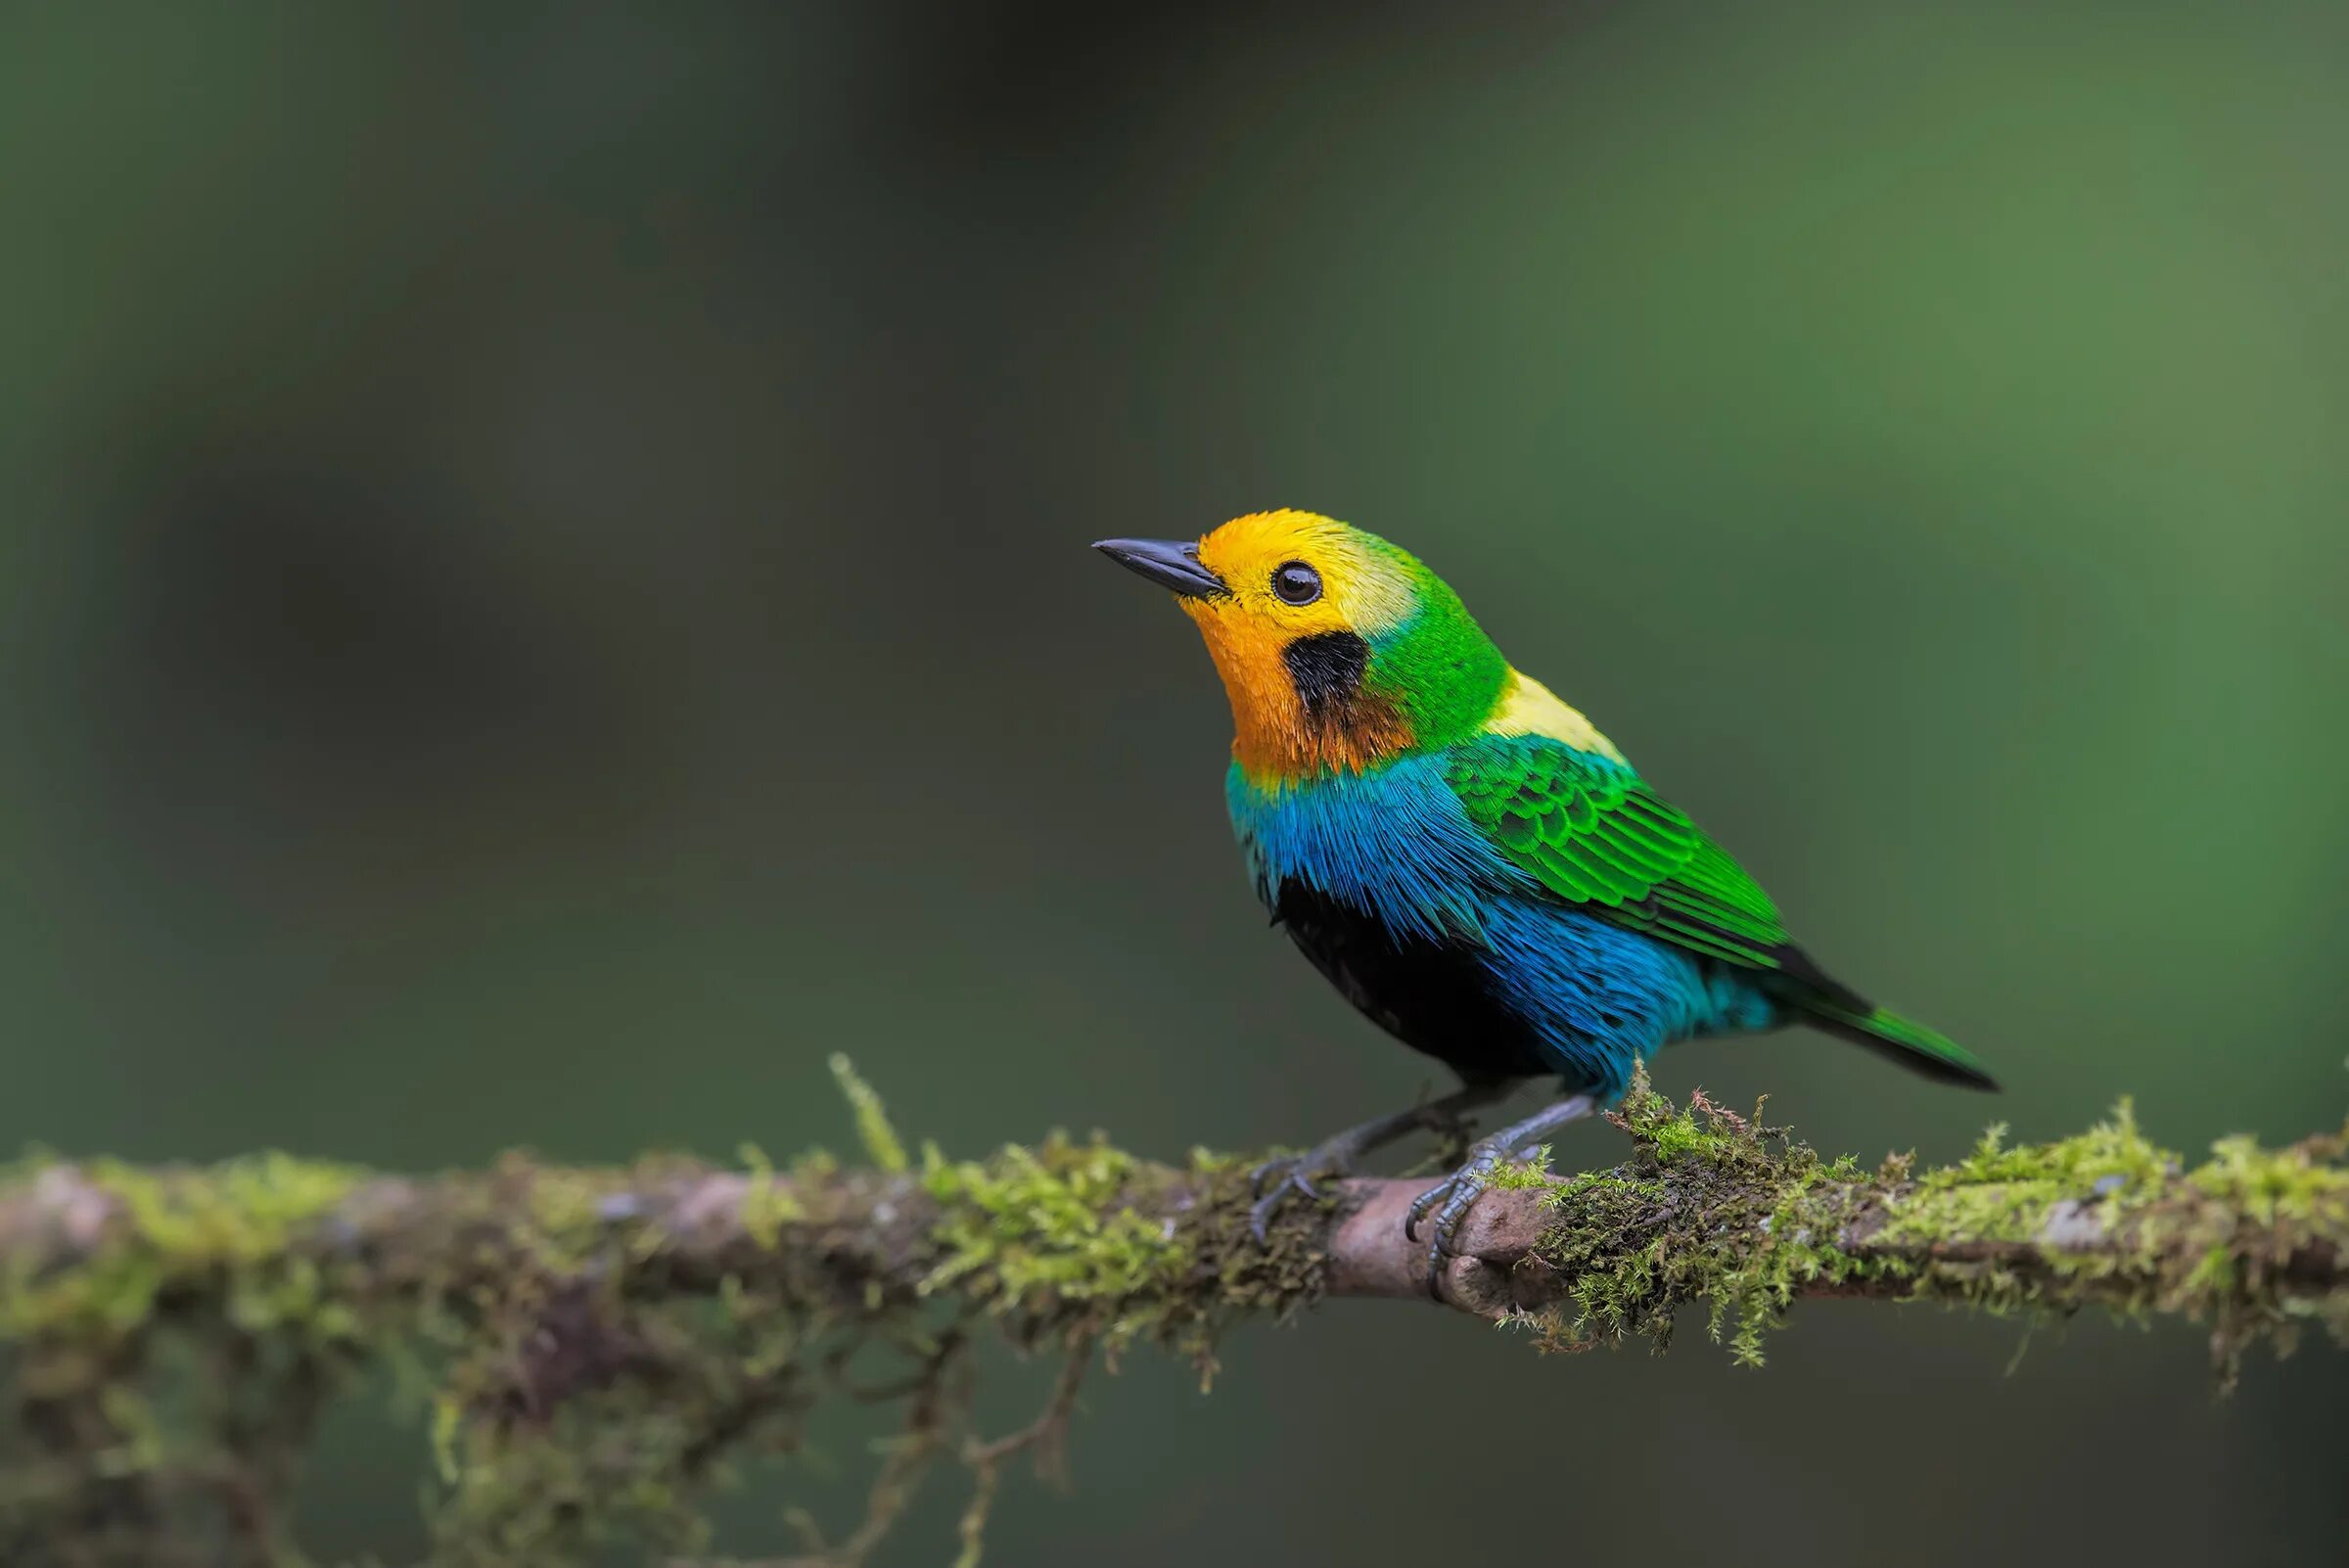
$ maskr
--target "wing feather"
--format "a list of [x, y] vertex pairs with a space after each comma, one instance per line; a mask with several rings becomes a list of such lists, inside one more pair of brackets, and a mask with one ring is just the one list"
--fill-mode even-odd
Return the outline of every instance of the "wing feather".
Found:
[[1774, 904], [1759, 885], [1686, 816], [1622, 764], [1543, 736], [1482, 737], [1454, 748], [1448, 778], [1469, 816], [1510, 859], [1566, 901], [1589, 906], [1592, 913], [1712, 958], [1759, 970], [1784, 970], [1809, 983], [1818, 972], [1792, 944]]

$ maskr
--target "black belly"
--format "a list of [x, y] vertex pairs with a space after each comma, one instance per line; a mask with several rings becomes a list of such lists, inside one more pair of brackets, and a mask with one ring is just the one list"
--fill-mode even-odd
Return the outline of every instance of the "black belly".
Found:
[[1301, 950], [1356, 1007], [1408, 1046], [1442, 1060], [1470, 1081], [1538, 1075], [1553, 1071], [1540, 1056], [1533, 1034], [1521, 1018], [1492, 995], [1490, 978], [1476, 948], [1465, 943], [1396, 937], [1373, 915], [1292, 882], [1280, 885], [1272, 913]]

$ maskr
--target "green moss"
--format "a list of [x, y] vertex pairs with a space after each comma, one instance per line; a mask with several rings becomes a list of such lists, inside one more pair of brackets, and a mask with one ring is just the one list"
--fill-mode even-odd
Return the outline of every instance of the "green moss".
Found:
[[902, 1173], [910, 1167], [905, 1147], [888, 1119], [879, 1095], [857, 1075], [846, 1053], [835, 1053], [829, 1059], [829, 1068], [852, 1106], [858, 1136], [875, 1167], [887, 1174]]
[[2338, 1138], [2269, 1152], [2244, 1139], [2222, 1140], [2208, 1165], [2186, 1174], [2175, 1155], [2144, 1138], [2127, 1102], [2085, 1134], [2045, 1144], [2010, 1146], [1994, 1127], [1964, 1161], [1915, 1177], [1905, 1156], [1870, 1176], [1848, 1158], [1827, 1163], [1806, 1146], [1697, 1096], [1676, 1108], [1639, 1079], [1612, 1120], [1631, 1137], [1635, 1156], [1622, 1167], [1557, 1182], [1551, 1204], [1558, 1218], [1539, 1243], [1533, 1265], [1556, 1274], [1564, 1304], [1533, 1316], [1547, 1348], [1578, 1349], [1640, 1334], [1666, 1342], [1680, 1305], [1702, 1303], [1710, 1331], [1743, 1363], [1760, 1363], [1765, 1333], [1798, 1295], [1822, 1285], [1899, 1290], [1995, 1313], [2062, 1314], [2091, 1299], [2126, 1316], [2161, 1310], [2208, 1318], [2219, 1326], [2223, 1360], [2288, 1317], [2341, 1315], [2274, 1299], [2283, 1260], [2259, 1258], [2238, 1225], [2349, 1224]]
[[[976, 1499], [964, 1521], [969, 1556], [1008, 1449], [968, 1432], [970, 1314], [990, 1315], [1022, 1347], [1060, 1346], [1079, 1359], [1147, 1338], [1175, 1346], [1209, 1368], [1218, 1326], [1234, 1312], [1305, 1301], [1321, 1278], [1313, 1225], [1264, 1248], [1245, 1235], [1245, 1164], [1201, 1153], [1178, 1169], [1139, 1161], [1101, 1140], [1053, 1135], [1035, 1148], [1009, 1147], [983, 1161], [952, 1161], [927, 1145], [915, 1170], [894, 1173], [896, 1138], [878, 1095], [846, 1072], [841, 1080], [878, 1171], [845, 1172], [821, 1153], [797, 1162], [783, 1179], [752, 1149], [742, 1223], [756, 1252], [717, 1283], [714, 1303], [643, 1301], [615, 1291], [507, 1299], [519, 1339], [493, 1349], [475, 1328], [448, 1379], [440, 1440], [451, 1479], [435, 1511], [443, 1557], [487, 1565], [575, 1561], [621, 1545], [657, 1553], [704, 1550], [699, 1494], [721, 1481], [715, 1454], [794, 1445], [806, 1407], [838, 1387], [842, 1367], [882, 1356], [910, 1370], [871, 1395], [900, 1404], [907, 1425], [888, 1446], [864, 1522], [831, 1547], [831, 1561], [859, 1561], [911, 1494], [923, 1466], [957, 1453], [972, 1467]], [[925, 1268], [909, 1292], [875, 1278], [847, 1301], [806, 1261], [848, 1238], [906, 1226]], [[531, 1370], [529, 1347], [552, 1314], [573, 1350], [563, 1364]]]
[[[161, 1291], [198, 1279], [217, 1280], [234, 1300], [239, 1315], [255, 1327], [315, 1320], [324, 1306], [316, 1268], [290, 1258], [292, 1240], [337, 1209], [365, 1175], [353, 1168], [267, 1153], [198, 1171], [155, 1172], [106, 1159], [71, 1168], [95, 1198], [111, 1203], [121, 1215], [101, 1243], [68, 1270], [43, 1270], [23, 1255], [13, 1256], [0, 1285], [0, 1338], [23, 1339], [54, 1332], [130, 1333], [147, 1319]], [[345, 1319], [338, 1312], [322, 1327], [335, 1332]]]
[[1530, 1315], [1545, 1349], [1580, 1350], [1642, 1334], [1661, 1347], [1671, 1339], [1678, 1307], [1703, 1303], [1710, 1336], [1727, 1342], [1740, 1363], [1761, 1363], [1764, 1334], [1801, 1288], [1819, 1278], [1846, 1279], [1867, 1267], [1834, 1245], [1856, 1169], [1849, 1161], [1828, 1162], [1754, 1118], [1738, 1116], [1695, 1094], [1687, 1107], [1676, 1107], [1653, 1091], [1642, 1072], [1611, 1120], [1633, 1140], [1634, 1158], [1610, 1172], [1586, 1174], [1558, 1184], [1550, 1204], [1557, 1217], [1535, 1248], [1535, 1263], [1564, 1281], [1563, 1305]]
[[2282, 1222], [2340, 1218], [2349, 1204], [2349, 1174], [2342, 1170], [2344, 1134], [2310, 1139], [2279, 1150], [2263, 1150], [2248, 1136], [2224, 1137], [2213, 1145], [2211, 1160], [2188, 1176], [2192, 1186], [2217, 1202], [2238, 1210], [2254, 1223], [2271, 1224]]
[[1544, 1146], [1538, 1150], [1532, 1159], [1525, 1161], [1503, 1161], [1491, 1172], [1487, 1184], [1489, 1189], [1498, 1191], [1534, 1189], [1550, 1185], [1554, 1179], [1549, 1171], [1550, 1149]]
[[1108, 1325], [1119, 1338], [1129, 1338], [1163, 1316], [1172, 1306], [1170, 1285], [1187, 1275], [1193, 1258], [1171, 1217], [1144, 1215], [1143, 1167], [1098, 1138], [1080, 1144], [1057, 1133], [1034, 1151], [1012, 1145], [988, 1162], [947, 1162], [933, 1145], [925, 1148], [922, 1183], [942, 1213], [933, 1233], [944, 1255], [921, 1284], [925, 1294], [958, 1285], [994, 1311], [1060, 1312], [1104, 1303], [1118, 1314]]
[[758, 1145], [745, 1140], [737, 1152], [749, 1177], [744, 1192], [742, 1219], [747, 1233], [762, 1247], [771, 1250], [779, 1245], [785, 1224], [807, 1219], [807, 1213], [787, 1182], [779, 1178], [771, 1162]]
[[2056, 1316], [2093, 1303], [2126, 1318], [2167, 1312], [2209, 1321], [2223, 1377], [2258, 1337], [2287, 1338], [2300, 1320], [2349, 1330], [2349, 1312], [2327, 1293], [2307, 1300], [2291, 1285], [2293, 1258], [2280, 1236], [2349, 1236], [2349, 1184], [2339, 1136], [2265, 1151], [2247, 1138], [2221, 1139], [2207, 1164], [2193, 1171], [2144, 1136], [2125, 1100], [2106, 1121], [2073, 1138], [2011, 1147], [1994, 1127], [1964, 1161], [1915, 1176], [1909, 1157], [1893, 1158], [1871, 1176], [1849, 1158], [1826, 1163], [1807, 1147], [1694, 1096], [1686, 1109], [1667, 1103], [1640, 1080], [1613, 1119], [1633, 1140], [1635, 1158], [1618, 1168], [1558, 1182], [1551, 1202], [1558, 1217], [1530, 1263], [1556, 1275], [1564, 1305], [1532, 1315], [1547, 1348], [1578, 1349], [1641, 1333], [1665, 1342], [1681, 1304], [1703, 1303], [1709, 1328], [1742, 1363], [1760, 1363], [1765, 1332], [1800, 1293], [1824, 1286], [1901, 1292], [1997, 1314]]
[[[2077, 1137], [2007, 1149], [1994, 1130], [1965, 1162], [1927, 1175], [1894, 1197], [1877, 1242], [1926, 1247], [1949, 1236], [1966, 1237], [1972, 1257], [1936, 1258], [1920, 1274], [1918, 1288], [1996, 1312], [2057, 1313], [2072, 1310], [2093, 1285], [2096, 1304], [2125, 1318], [2166, 1312], [2209, 1322], [2221, 1378], [2231, 1379], [2245, 1348], [2264, 1335], [2284, 1340], [2302, 1316], [2330, 1321], [2331, 1309], [2297, 1301], [2288, 1276], [2288, 1258], [2264, 1252], [2277, 1232], [2340, 1235], [2349, 1227], [2349, 1176], [2340, 1167], [2341, 1138], [2316, 1138], [2281, 1150], [2263, 1150], [2247, 1137], [2219, 1139], [2206, 1164], [2188, 1172], [2175, 1154], [2145, 1139], [2125, 1100], [2110, 1119]], [[2034, 1265], [2020, 1269], [1980, 1256], [2003, 1247]]]

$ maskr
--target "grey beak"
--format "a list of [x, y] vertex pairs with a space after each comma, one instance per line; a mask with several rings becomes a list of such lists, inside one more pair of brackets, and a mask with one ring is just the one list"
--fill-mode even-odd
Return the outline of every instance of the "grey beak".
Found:
[[1197, 544], [1191, 541], [1120, 538], [1096, 541], [1092, 547], [1144, 577], [1183, 597], [1202, 598], [1228, 596], [1229, 588], [1221, 578], [1199, 562]]

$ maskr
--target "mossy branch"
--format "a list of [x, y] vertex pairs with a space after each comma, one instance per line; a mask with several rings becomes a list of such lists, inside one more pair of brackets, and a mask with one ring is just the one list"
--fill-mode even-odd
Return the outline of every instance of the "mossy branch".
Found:
[[[284, 1512], [296, 1459], [327, 1399], [366, 1363], [406, 1367], [433, 1390], [437, 1557], [461, 1563], [566, 1563], [617, 1539], [674, 1553], [706, 1549], [699, 1499], [735, 1458], [794, 1452], [808, 1409], [829, 1396], [896, 1401], [906, 1417], [874, 1481], [866, 1522], [831, 1546], [808, 1525], [806, 1561], [859, 1562], [938, 1456], [959, 1456], [976, 1477], [962, 1560], [973, 1563], [1002, 1463], [1022, 1451], [1054, 1468], [1084, 1366], [1147, 1340], [1210, 1367], [1219, 1332], [1243, 1316], [1285, 1317], [1324, 1296], [1429, 1298], [1521, 1326], [1544, 1350], [1668, 1337], [1681, 1308], [1698, 1305], [1740, 1361], [1760, 1362], [1764, 1332], [1802, 1295], [1928, 1300], [2004, 1313], [2177, 1315], [2206, 1326], [2222, 1375], [2261, 1337], [2288, 1344], [2304, 1322], [2349, 1336], [2349, 1174], [2340, 1133], [2271, 1151], [2232, 1138], [2193, 1168], [2144, 1139], [2127, 1109], [2077, 1138], [2006, 1149], [1995, 1132], [1963, 1163], [1934, 1171], [1834, 1160], [1702, 1098], [1678, 1108], [1640, 1084], [1612, 1119], [1627, 1137], [1620, 1165], [1569, 1178], [1518, 1168], [1479, 1204], [1438, 1280], [1400, 1224], [1422, 1180], [1354, 1179], [1252, 1237], [1246, 1161], [1198, 1153], [1174, 1166], [1061, 1136], [974, 1163], [908, 1155], [871, 1090], [836, 1061], [872, 1165], [851, 1170], [819, 1154], [778, 1171], [752, 1149], [737, 1170], [668, 1158], [603, 1171], [555, 1167], [515, 1155], [488, 1172], [408, 1179], [270, 1155], [201, 1170], [35, 1161], [0, 1184], [0, 1337], [9, 1406], [0, 1415], [0, 1562], [299, 1562]], [[990, 1322], [1016, 1346], [1065, 1359], [1043, 1418], [1011, 1438], [986, 1440], [968, 1425], [972, 1347]]]

